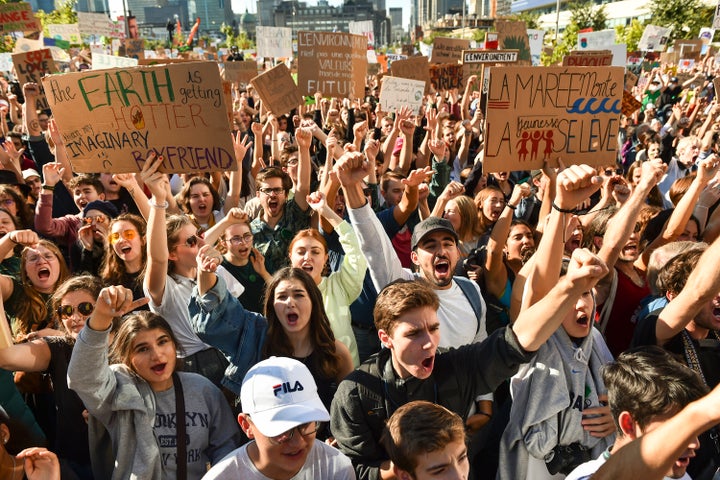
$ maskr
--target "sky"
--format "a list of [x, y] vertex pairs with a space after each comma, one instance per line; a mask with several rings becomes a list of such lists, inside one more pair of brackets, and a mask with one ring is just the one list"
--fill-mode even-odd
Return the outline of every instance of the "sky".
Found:
[[[403, 8], [403, 25], [406, 30], [410, 20], [410, 8], [408, 0], [386, 0], [386, 9], [401, 7]], [[256, 4], [256, 0], [232, 0], [233, 10], [237, 13], [243, 13], [247, 10], [251, 13], [256, 13], [257, 8]], [[329, 4], [333, 6], [339, 6], [343, 3], [342, 0], [329, 0]], [[309, 5], [317, 5], [317, 0], [304, 0]]]

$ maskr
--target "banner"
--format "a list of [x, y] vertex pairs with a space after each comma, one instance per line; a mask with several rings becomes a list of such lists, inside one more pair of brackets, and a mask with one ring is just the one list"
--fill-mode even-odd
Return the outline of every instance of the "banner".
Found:
[[298, 41], [298, 85], [301, 95], [312, 95], [316, 92], [320, 92], [327, 97], [364, 98], [364, 92], [365, 76], [367, 71], [367, 43], [366, 38], [359, 35], [340, 33], [313, 31], [302, 31], [297, 33]]
[[285, 64], [282, 63], [273, 68], [252, 79], [251, 83], [257, 92], [266, 108], [276, 116], [280, 116], [289, 112], [304, 102], [297, 86], [293, 80], [289, 70]]
[[154, 150], [165, 158], [161, 168], [163, 172], [214, 171], [228, 171], [237, 169], [231, 137], [223, 91], [217, 65], [211, 62], [189, 62], [167, 65], [70, 73], [45, 77], [43, 82], [55, 119], [63, 136], [69, 158], [76, 172], [100, 172], [123, 173], [140, 171], [149, 153]]
[[77, 12], [78, 18], [78, 25], [81, 32], [85, 35], [108, 36], [112, 36], [115, 30], [114, 24], [107, 15], [100, 13]]
[[385, 76], [382, 80], [382, 85], [380, 95], [380, 103], [384, 112], [392, 112], [404, 106], [410, 107], [415, 114], [419, 113], [419, 109], [422, 104], [425, 88], [425, 82], [389, 76]]
[[122, 57], [97, 53], [92, 53], [92, 69], [97, 70], [110, 68], [127, 67], [131, 67], [138, 66], [138, 59], [134, 58]]
[[34, 32], [43, 30], [40, 22], [33, 13], [30, 3], [24, 2], [16, 3], [4, 3], [0, 4], [0, 33], [4, 34], [12, 32]]
[[432, 86], [435, 90], [437, 92], [454, 89], [454, 88], [461, 89], [463, 88], [463, 65], [459, 64], [434, 64], [430, 66], [430, 81]]
[[258, 70], [256, 60], [246, 60], [244, 61], [232, 61], [224, 63], [224, 80], [238, 83], [247, 84], [258, 75]]
[[58, 70], [49, 48], [27, 52], [13, 54], [12, 58], [18, 80], [21, 85], [32, 82], [37, 83], [40, 89], [40, 94], [37, 99], [36, 109], [48, 109], [48, 104], [43, 91], [41, 80], [44, 75], [58, 72]]
[[638, 49], [644, 51], [663, 51], [666, 49], [670, 33], [670, 28], [661, 27], [653, 25], [647, 25], [638, 44]]
[[431, 56], [430, 63], [435, 63], [439, 64], [446, 63], [458, 63], [461, 59], [463, 50], [468, 50], [470, 47], [470, 40], [441, 37], [436, 37], [433, 41], [432, 55]]
[[81, 36], [78, 24], [49, 24], [47, 26], [50, 38], [64, 40], [72, 44], [81, 44], [82, 42]]
[[496, 20], [495, 25], [498, 35], [498, 48], [504, 50], [519, 49], [518, 65], [531, 65], [531, 56], [527, 30], [525, 21], [512, 21]]
[[606, 50], [616, 43], [616, 32], [612, 29], [593, 32], [588, 32], [578, 33], [578, 37], [577, 50]]
[[258, 57], [264, 57], [287, 58], [292, 57], [292, 29], [287, 27], [278, 27], [256, 26], [256, 49]]
[[560, 157], [566, 165], [581, 163], [604, 165], [615, 162], [619, 124], [623, 94], [623, 67], [607, 67], [600, 69], [581, 67], [514, 67], [491, 67], [487, 101], [486, 118], [484, 171], [530, 170], [542, 167], [544, 158], [548, 156], [553, 166]]

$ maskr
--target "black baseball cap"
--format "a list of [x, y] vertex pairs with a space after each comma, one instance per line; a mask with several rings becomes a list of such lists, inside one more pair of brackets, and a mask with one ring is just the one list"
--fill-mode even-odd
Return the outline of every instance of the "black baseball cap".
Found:
[[411, 249], [415, 250], [417, 246], [422, 240], [423, 238], [432, 233], [438, 231], [444, 231], [451, 234], [454, 237], [456, 244], [458, 240], [458, 236], [451, 223], [446, 219], [439, 217], [430, 217], [417, 224], [415, 228], [414, 228], [411, 240]]

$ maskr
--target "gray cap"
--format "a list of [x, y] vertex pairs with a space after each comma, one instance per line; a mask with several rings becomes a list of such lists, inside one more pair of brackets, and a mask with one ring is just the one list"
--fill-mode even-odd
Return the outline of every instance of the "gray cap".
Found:
[[445, 231], [451, 234], [457, 243], [458, 239], [458, 236], [451, 223], [447, 219], [432, 216], [417, 224], [414, 229], [411, 240], [411, 249], [415, 250], [418, 244], [427, 235], [436, 231]]

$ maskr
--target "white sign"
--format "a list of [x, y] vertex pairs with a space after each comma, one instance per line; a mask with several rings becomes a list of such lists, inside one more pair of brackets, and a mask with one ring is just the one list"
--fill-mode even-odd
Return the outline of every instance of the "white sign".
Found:
[[638, 44], [638, 49], [644, 51], [663, 51], [666, 49], [671, 28], [660, 27], [653, 25], [647, 25]]
[[256, 49], [258, 57], [292, 57], [292, 28], [281, 27], [256, 26]]
[[375, 44], [374, 33], [374, 26], [372, 20], [367, 20], [365, 21], [350, 21], [348, 25], [349, 33], [354, 34], [362, 35], [367, 37], [369, 44]]
[[720, 28], [720, 0], [719, 0], [715, 12], [712, 27], [718, 29], [716, 28]]
[[463, 52], [462, 64], [475, 63], [513, 63], [518, 61], [518, 50], [508, 51], [493, 50], [495, 51], [467, 51]]
[[64, 40], [74, 44], [78, 44], [82, 43], [80, 32], [78, 24], [49, 24], [47, 26], [50, 38]]
[[106, 14], [99, 13], [77, 12], [78, 18], [78, 24], [81, 32], [86, 35], [108, 36], [112, 36], [115, 28], [113, 23]]
[[125, 57], [121, 57], [98, 53], [92, 53], [92, 70], [121, 67], [131, 67], [138, 66], [138, 59]]
[[704, 27], [700, 29], [699, 37], [703, 42], [704, 45], [707, 45], [712, 42], [713, 38], [715, 34], [715, 28], [712, 28]]
[[542, 52], [544, 40], [545, 30], [527, 29], [528, 34], [529, 46], [531, 53], [532, 65], [536, 66], [540, 65], [540, 57]]
[[578, 33], [578, 39], [577, 50], [603, 50], [610, 49], [611, 46], [615, 44], [616, 38], [616, 32], [612, 29], [593, 32]]
[[21, 37], [16, 40], [16, 43], [12, 53], [20, 53], [38, 50], [45, 48], [43, 40], [35, 40]]
[[413, 111], [417, 113], [422, 103], [425, 87], [425, 82], [423, 81], [400, 78], [398, 77], [387, 76], [383, 78], [380, 96], [380, 102], [383, 111], [388, 112], [394, 111], [404, 106], [409, 106]]
[[0, 53], [0, 71], [6, 72], [10, 72], [13, 68], [12, 53], [6, 53]]

